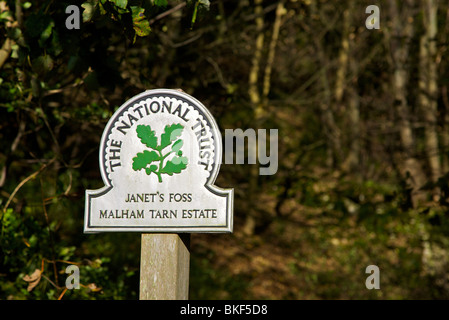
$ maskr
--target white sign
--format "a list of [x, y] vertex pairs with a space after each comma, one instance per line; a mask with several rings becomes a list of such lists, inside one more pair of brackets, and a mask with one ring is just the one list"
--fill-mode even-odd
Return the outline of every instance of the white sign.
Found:
[[188, 232], [232, 232], [233, 224], [233, 189], [222, 189], [213, 185], [219, 170], [222, 154], [222, 140], [220, 132], [214, 119], [204, 105], [190, 95], [176, 90], [158, 89], [144, 92], [130, 99], [117, 110], [107, 124], [101, 140], [99, 158], [101, 174], [105, 186], [97, 190], [86, 190], [85, 217], [84, 232], [169, 232], [173, 233]]

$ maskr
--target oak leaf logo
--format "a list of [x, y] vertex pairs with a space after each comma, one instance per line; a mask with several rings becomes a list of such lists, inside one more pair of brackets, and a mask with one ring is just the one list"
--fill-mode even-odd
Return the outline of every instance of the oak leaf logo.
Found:
[[[138, 153], [133, 159], [132, 167], [135, 172], [144, 169], [147, 175], [156, 174], [160, 183], [162, 182], [162, 174], [167, 174], [171, 176], [174, 174], [178, 174], [187, 167], [188, 161], [187, 157], [183, 156], [181, 149], [184, 143], [182, 139], [179, 139], [184, 128], [181, 124], [173, 124], [165, 126], [163, 135], [161, 135], [160, 144], [158, 144], [158, 138], [150, 125], [138, 125], [136, 129], [137, 135], [142, 144], [143, 144], [150, 149]], [[172, 154], [175, 155], [169, 160], [165, 161], [166, 158]], [[170, 146], [172, 147], [167, 151], [166, 148]]]

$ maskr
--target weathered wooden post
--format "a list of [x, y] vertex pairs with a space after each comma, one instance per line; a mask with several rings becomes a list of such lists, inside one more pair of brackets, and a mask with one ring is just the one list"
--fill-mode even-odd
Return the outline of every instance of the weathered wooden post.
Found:
[[105, 186], [97, 190], [86, 190], [84, 233], [105, 232], [142, 232], [141, 256], [140, 299], [187, 299], [189, 283], [190, 233], [205, 232], [232, 232], [233, 222], [233, 189], [223, 189], [213, 186], [221, 164], [222, 150], [221, 134], [215, 121], [207, 109], [199, 101], [187, 94], [176, 90], [158, 89], [143, 92], [124, 103], [113, 115], [106, 126], [101, 139], [99, 157], [101, 173]]
[[184, 300], [188, 299], [189, 285], [189, 270], [190, 254], [189, 250], [190, 234], [142, 234], [141, 254], [140, 297], [141, 300], [150, 300], [159, 299], [170, 300], [174, 299], [179, 300]]

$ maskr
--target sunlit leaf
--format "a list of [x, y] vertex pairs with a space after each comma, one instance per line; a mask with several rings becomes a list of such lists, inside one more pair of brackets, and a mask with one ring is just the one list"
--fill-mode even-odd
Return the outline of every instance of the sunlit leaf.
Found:
[[115, 3], [113, 4], [119, 8], [124, 9], [126, 9], [128, 2], [127, 0], [108, 0], [113, 3]]

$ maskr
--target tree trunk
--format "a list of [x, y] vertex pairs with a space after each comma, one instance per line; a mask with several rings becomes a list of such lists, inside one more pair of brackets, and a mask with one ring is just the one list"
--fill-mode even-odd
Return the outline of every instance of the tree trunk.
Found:
[[[343, 171], [350, 172], [357, 169], [360, 163], [360, 106], [359, 96], [357, 90], [358, 62], [354, 59], [349, 60], [351, 53], [351, 47], [353, 47], [353, 43], [350, 32], [351, 23], [350, 16], [354, 9], [353, 2], [349, 1], [347, 9], [343, 13], [343, 22], [341, 46], [339, 54], [338, 67], [336, 74], [335, 91], [335, 98], [336, 102], [345, 113], [345, 118], [348, 124], [346, 132], [348, 137], [347, 141], [349, 149], [342, 166]], [[343, 98], [346, 92], [346, 99]], [[348, 80], [348, 73], [350, 77]]]
[[[323, 97], [319, 104], [322, 124], [327, 141], [327, 148], [328, 154], [326, 163], [330, 167], [335, 167], [338, 162], [340, 162], [343, 156], [342, 153], [341, 132], [339, 129], [335, 120], [333, 108], [331, 87], [329, 81], [329, 77], [328, 70], [330, 63], [322, 44], [323, 39], [315, 37], [313, 39], [315, 48], [316, 48], [318, 61], [321, 68], [317, 71], [320, 76], [320, 80], [323, 92]], [[316, 2], [312, 1], [310, 7], [312, 16], [319, 14], [316, 6]]]
[[391, 80], [394, 93], [394, 102], [396, 114], [398, 118], [398, 123], [400, 139], [403, 151], [403, 158], [401, 168], [401, 173], [405, 180], [411, 190], [411, 199], [414, 206], [424, 199], [425, 195], [419, 189], [427, 181], [421, 165], [416, 156], [415, 143], [410, 116], [412, 112], [407, 100], [407, 84], [409, 80], [409, 74], [406, 67], [409, 55], [409, 44], [414, 34], [413, 21], [416, 16], [414, 12], [414, 1], [410, 0], [404, 1], [400, 16], [397, 6], [397, 1], [388, 1], [390, 12], [390, 19], [392, 22], [392, 33], [389, 38], [389, 44], [393, 65], [393, 72]]
[[[260, 66], [262, 58], [264, 39], [264, 31], [263, 0], [255, 0], [256, 28], [257, 34], [254, 49], [254, 53], [252, 61], [252, 65], [250, 70], [248, 84], [248, 93], [254, 113], [254, 121], [256, 126], [259, 126], [259, 123], [263, 117], [264, 109], [262, 105], [263, 102], [261, 96], [258, 83], [259, 83]], [[258, 186], [258, 164], [256, 164], [251, 167], [249, 178], [249, 188], [248, 192], [249, 196], [248, 200], [249, 204], [245, 224], [243, 227], [243, 233], [247, 235], [253, 235], [255, 230], [257, 210], [255, 204], [257, 200], [256, 197], [257, 193], [256, 190]], [[258, 147], [255, 145], [250, 145], [248, 142], [248, 153], [255, 152], [251, 149]]]
[[436, 0], [426, 0], [423, 4], [423, 15], [424, 33], [421, 37], [420, 42], [420, 61], [419, 66], [420, 70], [419, 87], [420, 91], [419, 96], [420, 107], [425, 121], [424, 134], [425, 132], [425, 148], [426, 158], [430, 169], [431, 177], [431, 181], [435, 183], [441, 175], [441, 166], [439, 156], [439, 152], [437, 126], [438, 109], [437, 100], [438, 91], [437, 86], [437, 63], [436, 59], [437, 51], [436, 45], [437, 25], [437, 5]]

